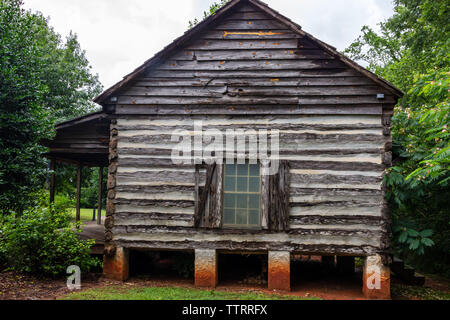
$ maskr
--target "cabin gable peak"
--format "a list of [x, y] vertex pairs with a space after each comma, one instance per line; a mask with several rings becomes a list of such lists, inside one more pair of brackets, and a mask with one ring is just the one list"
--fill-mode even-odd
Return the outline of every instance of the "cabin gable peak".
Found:
[[[200, 35], [209, 31], [221, 24], [232, 15], [240, 16], [245, 21], [246, 13], [253, 12], [257, 12], [261, 16], [261, 21], [248, 21], [248, 26], [243, 26], [238, 23], [228, 23], [227, 28], [219, 28], [223, 38], [231, 37], [235, 35], [257, 36], [280, 36], [280, 32], [275, 31], [280, 28], [290, 30], [293, 36], [304, 40], [311, 44], [319, 50], [321, 50], [349, 68], [368, 78], [397, 98], [401, 98], [404, 94], [392, 84], [366, 69], [339, 52], [334, 47], [323, 42], [303, 30], [301, 26], [289, 19], [259, 0], [231, 0], [214, 14], [201, 22], [178, 38], [121, 80], [94, 99], [95, 102], [103, 106], [117, 103], [117, 96], [123, 91], [131, 86], [144, 74], [156, 66], [163, 64], [168, 59], [194, 40]], [[274, 22], [267, 27], [262, 26], [265, 17], [272, 19]]]

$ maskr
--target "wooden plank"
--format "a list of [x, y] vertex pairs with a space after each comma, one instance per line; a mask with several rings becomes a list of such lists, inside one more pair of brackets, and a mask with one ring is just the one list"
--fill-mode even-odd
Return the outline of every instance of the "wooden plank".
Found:
[[256, 20], [252, 21], [244, 20], [226, 20], [216, 27], [217, 30], [238, 30], [242, 29], [253, 30], [264, 30], [283, 29], [287, 27], [285, 25], [273, 19], [268, 19], [266, 20]]
[[324, 161], [315, 161], [295, 160], [291, 160], [290, 163], [291, 169], [302, 169], [325, 170], [335, 170], [339, 171], [356, 170], [365, 170], [370, 171], [374, 170], [379, 171], [383, 171], [385, 167], [381, 164], [376, 163], [358, 162], [346, 162]]
[[292, 96], [286, 97], [268, 96], [270, 97], [247, 96], [233, 96], [223, 95], [219, 97], [158, 97], [124, 96], [119, 96], [118, 107], [125, 105], [178, 105], [178, 109], [182, 109], [182, 105], [190, 106], [207, 105], [228, 105], [232, 106], [237, 105], [301, 105], [305, 106], [318, 105], [335, 105], [336, 110], [339, 106], [346, 105], [355, 105], [359, 106], [365, 104], [379, 105], [380, 110], [382, 111], [382, 104], [377, 100], [376, 96], [371, 95], [363, 96], [304, 96], [298, 97]]
[[[317, 246], [325, 245], [338, 247], [344, 245], [348, 245], [352, 247], [363, 247], [368, 246], [379, 247], [379, 242], [380, 238], [369, 235], [356, 237], [340, 236], [330, 236], [324, 237], [321, 235], [310, 236], [312, 235], [297, 235], [293, 237], [285, 233], [270, 233], [264, 232], [251, 234], [247, 232], [221, 233], [216, 230], [199, 230], [191, 229], [191, 232], [187, 233], [168, 232], [168, 229], [155, 230], [149, 233], [132, 232], [133, 228], [129, 228], [127, 233], [122, 233], [116, 232], [113, 237], [114, 241], [128, 241], [147, 242], [150, 246], [161, 240], [168, 245], [182, 245], [178, 248], [189, 248], [192, 241], [196, 244], [197, 248], [214, 247], [218, 249], [230, 249], [261, 248], [269, 249], [289, 243], [293, 252], [304, 245]], [[162, 234], [165, 234], [164, 240], [160, 239]]]
[[145, 104], [138, 106], [132, 104], [128, 105], [121, 104], [117, 106], [116, 113], [119, 115], [206, 115], [382, 115], [382, 105], [367, 104], [366, 106], [359, 105], [353, 106], [348, 106], [308, 105], [304, 106], [292, 105], [280, 105], [276, 106], [272, 105], [248, 105], [242, 106], [230, 104], [218, 106], [172, 105], [161, 106]]
[[102, 214], [102, 202], [103, 182], [103, 167], [99, 167], [98, 176], [99, 174], [98, 185], [98, 196], [97, 219], [97, 224], [100, 225], [102, 224], [101, 218]]
[[343, 68], [343, 64], [336, 60], [331, 59], [327, 60], [280, 60], [269, 59], [265, 60], [255, 60], [233, 61], [221, 60], [223, 61], [179, 61], [169, 60], [158, 67], [157, 70], [163, 71], [166, 70], [170, 71], [177, 70], [204, 71], [252, 71], [256, 70], [261, 71], [282, 70], [286, 70], [290, 71], [294, 70], [329, 69]]
[[308, 96], [356, 96], [369, 95], [376, 96], [380, 91], [378, 87], [366, 86], [351, 87], [349, 86], [344, 87], [336, 86], [319, 86], [273, 87], [269, 89], [266, 87], [263, 88], [233, 85], [227, 85], [220, 87], [205, 87], [203, 88], [186, 86], [177, 88], [173, 87], [134, 87], [123, 93], [123, 95], [137, 97], [202, 97], [207, 98], [209, 97], [220, 98], [224, 95], [244, 97], [248, 96], [257, 97], [285, 97], [301, 95]]
[[216, 170], [216, 163], [213, 164], [208, 166], [207, 165], [206, 183], [200, 198], [200, 201], [198, 205], [198, 210], [195, 215], [195, 227], [200, 227], [204, 217], [206, 204], [211, 187], [211, 184], [213, 179], [214, 173]]
[[272, 18], [263, 12], [259, 11], [249, 11], [245, 12], [239, 11], [234, 13], [233, 13], [226, 18], [229, 20], [250, 20], [248, 21], [257, 20], [271, 20]]
[[202, 36], [202, 40], [219, 40], [223, 39], [236, 40], [268, 40], [291, 39], [296, 39], [303, 37], [287, 29], [272, 30], [268, 30], [264, 31], [260, 30], [256, 31], [257, 30], [239, 29], [234, 30], [213, 30], [209, 31]]
[[228, 50], [225, 49], [221, 50], [213, 50], [209, 51], [201, 50], [184, 50], [171, 57], [170, 61], [192, 61], [196, 60], [201, 62], [208, 61], [219, 61], [264, 60], [332, 60], [335, 58], [320, 50], [308, 49], [298, 49], [294, 50], [290, 49], [256, 49]]
[[198, 40], [185, 47], [186, 50], [193, 50], [197, 51], [202, 50], [208, 51], [215, 50], [232, 50], [255, 49], [287, 49], [291, 50], [302, 49], [317, 49], [317, 47], [306, 43], [300, 48], [299, 45], [299, 39], [282, 39], [266, 40], [262, 39], [258, 40], [232, 40], [224, 39], [222, 40]]
[[144, 207], [148, 208], [151, 207], [176, 208], [195, 208], [194, 200], [184, 200], [176, 199], [178, 200], [156, 199], [123, 199], [119, 198], [113, 202], [117, 205], [130, 205]]
[[211, 227], [216, 229], [222, 227], [222, 222], [223, 200], [223, 180], [224, 168], [222, 164], [216, 164], [216, 169], [215, 176], [216, 174], [215, 188], [214, 205], [212, 208]]
[[225, 78], [246, 79], [260, 78], [271, 79], [302, 78], [344, 77], [360, 76], [359, 74], [351, 70], [340, 68], [336, 69], [321, 69], [299, 70], [262, 70], [240, 71], [214, 70], [205, 71], [185, 70], [157, 70], [153, 69], [148, 71], [143, 77], [151, 77], [174, 78], [181, 79], [185, 78], [189, 79], [196, 78], [223, 79]]
[[354, 175], [350, 176], [346, 175], [344, 176], [325, 174], [314, 175], [292, 174], [291, 177], [291, 183], [298, 184], [318, 184], [326, 182], [328, 184], [338, 184], [359, 185], [364, 184], [371, 185], [369, 184], [377, 185], [381, 184], [383, 179], [381, 176], [377, 177], [373, 177], [358, 175]]
[[[276, 127], [285, 126], [284, 129], [291, 129], [295, 128], [315, 130], [350, 130], [353, 128], [356, 130], [377, 128], [381, 130], [382, 126], [380, 122], [381, 116], [365, 115], [346, 116], [334, 115], [302, 116], [296, 117], [292, 117], [288, 115], [266, 116], [258, 116], [248, 117], [244, 115], [217, 115], [213, 117], [195, 116], [186, 117], [177, 115], [151, 116], [132, 115], [128, 116], [122, 116], [117, 121], [117, 125], [120, 129], [119, 136], [125, 136], [129, 133], [125, 130], [151, 130], [152, 127], [159, 132], [168, 128], [184, 128], [188, 126], [191, 130], [195, 121], [202, 121], [203, 127], [243, 127], [264, 126]], [[144, 129], [136, 129], [141, 127]]]
[[77, 166], [77, 180], [76, 178], [77, 183], [76, 188], [76, 222], [79, 222], [81, 219], [81, 209], [80, 204], [81, 198], [81, 194], [82, 166], [80, 162]]
[[136, 82], [134, 87], [181, 87], [210, 88], [227, 86], [240, 87], [250, 87], [257, 88], [261, 87], [266, 88], [288, 87], [309, 86], [321, 86], [325, 87], [332, 86], [338, 87], [347, 86], [372, 86], [374, 82], [369, 79], [362, 77], [352, 76], [354, 77], [337, 77], [307, 78], [307, 77], [295, 79], [296, 78], [262, 78], [244, 79], [226, 78], [222, 79], [200, 78], [185, 79], [169, 78], [143, 78]]

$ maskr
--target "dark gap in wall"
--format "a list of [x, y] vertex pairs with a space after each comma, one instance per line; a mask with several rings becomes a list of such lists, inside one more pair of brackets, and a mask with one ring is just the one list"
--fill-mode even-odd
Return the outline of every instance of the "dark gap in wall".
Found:
[[157, 280], [169, 280], [194, 279], [194, 252], [162, 251], [153, 251], [131, 250], [130, 253], [130, 276], [135, 277], [142, 277]]
[[260, 286], [267, 286], [267, 254], [262, 255], [258, 254], [245, 255], [241, 254], [220, 254], [218, 260], [218, 266], [219, 284], [240, 284]]
[[342, 288], [346, 289], [349, 288], [360, 290], [362, 283], [362, 275], [360, 267], [356, 267], [353, 272], [344, 272], [340, 270], [337, 264], [337, 257], [332, 256], [328, 257], [301, 255], [291, 255], [291, 286], [293, 290], [298, 290], [304, 288], [323, 290], [332, 290]]

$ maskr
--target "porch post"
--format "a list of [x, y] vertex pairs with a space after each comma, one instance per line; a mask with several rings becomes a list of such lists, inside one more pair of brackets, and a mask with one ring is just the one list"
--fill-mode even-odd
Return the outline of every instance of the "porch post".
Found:
[[76, 204], [76, 222], [79, 222], [81, 219], [81, 210], [80, 206], [81, 190], [82, 169], [82, 164], [80, 163], [78, 163], [77, 168], [77, 185]]
[[103, 167], [99, 167], [99, 171], [98, 188], [98, 205], [97, 220], [97, 224], [100, 225], [101, 225], [101, 221], [102, 203], [102, 196], [103, 172]]
[[54, 203], [55, 199], [55, 172], [56, 162], [55, 158], [51, 158], [50, 163], [50, 169], [52, 172], [51, 171], [50, 182], [49, 190], [50, 192], [50, 202], [51, 204]]

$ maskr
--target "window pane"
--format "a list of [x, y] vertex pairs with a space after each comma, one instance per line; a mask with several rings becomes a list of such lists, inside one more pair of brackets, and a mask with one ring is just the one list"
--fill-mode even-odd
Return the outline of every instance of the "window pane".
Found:
[[250, 196], [249, 194], [249, 208], [254, 209], [259, 209], [260, 205], [260, 197], [259, 195], [255, 195], [251, 194]]
[[248, 178], [246, 177], [238, 177], [237, 180], [237, 190], [235, 191], [242, 192], [247, 192], [248, 190]]
[[255, 165], [250, 165], [250, 173], [249, 175], [253, 177], [257, 177], [260, 178], [260, 165], [258, 164], [253, 164]]
[[259, 225], [259, 210], [250, 210], [249, 213], [249, 224], [252, 225]]
[[237, 227], [256, 227], [260, 226], [260, 212], [261, 190], [260, 164], [243, 164], [225, 165], [224, 180], [223, 220], [224, 226]]
[[247, 211], [245, 210], [237, 210], [236, 215], [236, 224], [239, 225], [247, 225]]
[[236, 194], [237, 202], [236, 208], [245, 209], [247, 209], [248, 196], [245, 194]]
[[232, 175], [230, 176], [236, 175], [236, 165], [225, 165], [225, 175]]
[[237, 175], [240, 176], [248, 176], [249, 169], [249, 165], [248, 164], [240, 165], [241, 164], [237, 165]]
[[234, 194], [229, 194], [225, 193], [224, 198], [224, 207], [228, 209], [233, 209], [236, 207], [235, 198], [236, 200], [236, 195]]
[[234, 209], [225, 209], [224, 212], [224, 224], [235, 224], [235, 213]]
[[233, 177], [226, 176], [225, 178], [225, 182], [224, 187], [225, 191], [236, 191], [236, 179], [237, 178]]
[[259, 193], [260, 191], [260, 178], [249, 178], [249, 192], [254, 192]]

